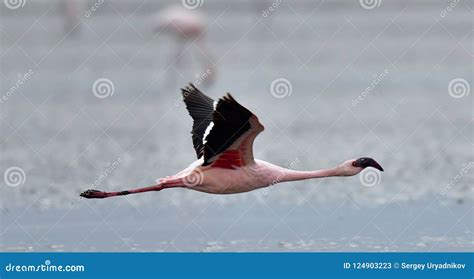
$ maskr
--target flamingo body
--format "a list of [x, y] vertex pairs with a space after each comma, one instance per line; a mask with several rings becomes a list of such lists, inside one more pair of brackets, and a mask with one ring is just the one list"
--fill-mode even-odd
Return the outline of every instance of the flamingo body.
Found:
[[[208, 167], [199, 166], [199, 167], [189, 170], [181, 176], [173, 176], [173, 178], [181, 178], [189, 189], [212, 194], [229, 194], [242, 193], [269, 186], [275, 183], [278, 179], [284, 173], [284, 169], [261, 160], [255, 160], [255, 162], [250, 165], [232, 168]], [[193, 183], [197, 181], [200, 183]]]
[[187, 40], [196, 39], [203, 34], [205, 30], [206, 20], [205, 16], [197, 11], [192, 11], [179, 6], [171, 6], [164, 9], [158, 13], [155, 17], [155, 30], [158, 31], [163, 28], [167, 31], [172, 32], [174, 36], [181, 37]]
[[168, 176], [159, 180], [157, 185], [141, 188], [116, 192], [106, 192], [95, 190], [88, 190], [82, 193], [81, 197], [92, 198], [102, 198], [126, 195], [151, 191], [160, 191], [167, 188], [180, 187], [213, 194], [231, 194], [247, 192], [260, 188], [283, 182], [327, 177], [344, 176], [352, 176], [357, 174], [366, 167], [373, 167], [383, 172], [383, 168], [374, 160], [366, 157], [349, 160], [333, 168], [311, 171], [298, 171], [280, 167], [262, 160], [255, 160], [253, 154], [253, 143], [255, 139], [264, 129], [257, 116], [241, 105], [229, 94], [222, 97], [217, 102], [200, 91], [192, 83], [190, 85], [182, 89], [183, 100], [190, 115], [193, 119], [192, 138], [195, 151], [198, 159], [185, 169], [172, 176]]

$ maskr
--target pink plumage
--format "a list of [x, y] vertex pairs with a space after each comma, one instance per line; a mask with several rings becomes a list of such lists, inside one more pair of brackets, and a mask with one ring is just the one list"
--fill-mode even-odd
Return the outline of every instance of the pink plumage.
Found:
[[332, 168], [312, 171], [298, 171], [285, 168], [260, 160], [254, 159], [253, 152], [253, 143], [256, 138], [264, 129], [257, 116], [241, 105], [229, 94], [215, 101], [203, 93], [192, 84], [182, 89], [183, 100], [194, 122], [192, 132], [193, 145], [198, 159], [187, 168], [174, 175], [160, 179], [158, 184], [143, 188], [114, 192], [105, 192], [91, 189], [80, 194], [84, 198], [104, 198], [153, 191], [158, 191], [168, 188], [180, 187], [213, 194], [230, 194], [246, 192], [284, 182], [338, 176], [354, 176], [368, 166], [383, 171], [382, 167], [373, 159], [366, 157], [348, 160], [341, 164]]

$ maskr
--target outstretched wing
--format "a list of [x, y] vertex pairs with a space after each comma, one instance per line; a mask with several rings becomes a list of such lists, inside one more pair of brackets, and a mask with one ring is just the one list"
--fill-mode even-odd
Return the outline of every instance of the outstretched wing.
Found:
[[193, 143], [198, 159], [203, 157], [204, 161], [203, 166], [210, 165], [223, 168], [233, 168], [237, 166], [243, 166], [248, 164], [254, 162], [253, 151], [253, 142], [256, 137], [264, 128], [255, 115], [247, 109], [241, 105], [229, 94], [219, 99], [217, 103], [197, 89], [192, 83], [190, 85], [182, 89], [183, 98], [187, 108], [194, 122], [192, 132]]
[[260, 123], [255, 115], [236, 101], [229, 93], [219, 100], [213, 114], [213, 126], [209, 134], [205, 137], [204, 154], [204, 161], [203, 166], [211, 164], [217, 167], [231, 168], [237, 166], [244, 166], [254, 161], [253, 152], [253, 142], [256, 137], [265, 128]]
[[213, 118], [214, 106], [214, 100], [204, 94], [199, 90], [192, 84], [190, 84], [182, 89], [182, 93], [184, 102], [189, 113], [193, 119], [193, 125], [191, 133], [192, 135], [193, 145], [197, 155], [198, 160], [204, 155], [204, 137], [206, 130], [211, 124]]

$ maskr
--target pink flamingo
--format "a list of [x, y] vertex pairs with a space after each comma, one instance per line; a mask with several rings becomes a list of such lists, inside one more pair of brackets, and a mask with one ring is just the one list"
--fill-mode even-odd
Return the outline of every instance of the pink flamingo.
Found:
[[81, 28], [81, 22], [80, 18], [83, 16], [85, 9], [87, 3], [83, 0], [68, 0], [60, 2], [60, 10], [63, 16], [64, 22], [64, 33], [71, 33], [72, 36], [78, 34]]
[[258, 134], [264, 130], [263, 126], [255, 115], [237, 102], [230, 94], [225, 95], [216, 102], [204, 94], [192, 84], [181, 90], [188, 111], [193, 119], [192, 139], [198, 160], [177, 174], [160, 179], [157, 185], [136, 189], [114, 192], [106, 192], [90, 189], [79, 195], [86, 198], [103, 198], [155, 191], [171, 188], [180, 187], [213, 194], [229, 194], [246, 192], [283, 182], [337, 176], [352, 176], [357, 174], [367, 167], [373, 167], [383, 172], [383, 168], [374, 160], [367, 157], [349, 160], [333, 168], [311, 171], [299, 171], [288, 169], [260, 160], [253, 159], [253, 143]]
[[[170, 35], [175, 38], [176, 42], [175, 52], [172, 58], [173, 59], [171, 63], [178, 71], [183, 72], [189, 68], [189, 63], [183, 65], [182, 60], [184, 53], [186, 44], [189, 43], [195, 44], [200, 55], [197, 56], [202, 68], [201, 72], [197, 74], [198, 83], [202, 83], [202, 85], [207, 86], [211, 85], [214, 81], [216, 74], [216, 68], [213, 62], [213, 58], [205, 42], [206, 38], [206, 16], [198, 11], [187, 9], [180, 6], [170, 6], [165, 8], [156, 15], [153, 20], [154, 29], [154, 33], [163, 32]], [[168, 79], [173, 79], [174, 75]]]

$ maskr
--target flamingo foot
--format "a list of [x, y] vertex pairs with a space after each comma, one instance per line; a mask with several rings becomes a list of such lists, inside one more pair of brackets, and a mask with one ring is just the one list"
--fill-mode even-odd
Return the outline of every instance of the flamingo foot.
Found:
[[98, 199], [105, 198], [108, 196], [106, 192], [96, 190], [92, 189], [90, 189], [81, 193], [80, 196], [89, 199]]

